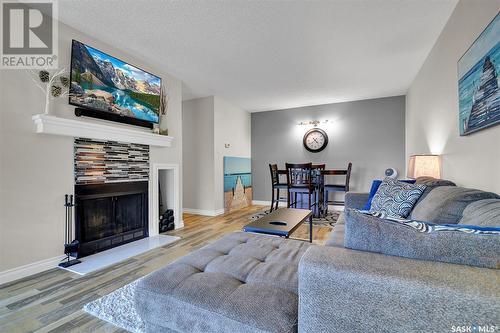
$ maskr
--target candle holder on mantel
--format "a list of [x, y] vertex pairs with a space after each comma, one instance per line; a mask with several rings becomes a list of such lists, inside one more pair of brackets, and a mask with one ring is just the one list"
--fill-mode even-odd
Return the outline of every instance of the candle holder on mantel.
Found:
[[69, 259], [72, 257], [76, 258], [78, 255], [79, 245], [80, 245], [78, 240], [72, 240], [72, 217], [73, 213], [72, 211], [74, 206], [73, 199], [73, 195], [66, 194], [64, 208], [65, 206], [65, 236], [64, 253], [67, 257], [58, 265], [61, 267], [66, 268], [76, 264], [81, 263], [81, 261], [77, 259]]
[[153, 124], [153, 127], [152, 132], [155, 134], [160, 134], [160, 128], [158, 124]]

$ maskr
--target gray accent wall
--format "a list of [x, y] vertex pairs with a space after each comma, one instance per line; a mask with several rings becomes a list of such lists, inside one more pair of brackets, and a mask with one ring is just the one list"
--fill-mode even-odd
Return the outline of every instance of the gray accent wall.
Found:
[[[348, 163], [352, 161], [351, 191], [368, 191], [373, 179], [383, 179], [385, 169], [392, 167], [397, 170], [401, 178], [405, 178], [405, 96], [392, 97], [305, 107], [273, 111], [253, 113], [251, 121], [252, 165], [254, 200], [263, 200], [267, 201], [271, 199], [271, 184], [268, 163], [277, 163], [280, 169], [284, 169], [285, 162], [296, 163], [308, 162], [319, 163], [326, 163], [327, 168], [334, 169], [346, 168]], [[318, 120], [324, 122], [317, 126], [326, 131], [329, 138], [329, 144], [321, 153], [310, 153], [302, 146], [303, 135], [313, 126], [298, 123]], [[332, 178], [329, 182], [340, 183], [344, 180]]]

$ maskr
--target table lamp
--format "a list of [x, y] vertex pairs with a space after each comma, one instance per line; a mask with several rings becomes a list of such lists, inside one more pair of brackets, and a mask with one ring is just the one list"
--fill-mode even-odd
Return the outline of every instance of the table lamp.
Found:
[[442, 178], [441, 177], [441, 159], [440, 155], [411, 155], [409, 161], [408, 168], [408, 172], [407, 177], [414, 179], [424, 176], [431, 177], [438, 179]]

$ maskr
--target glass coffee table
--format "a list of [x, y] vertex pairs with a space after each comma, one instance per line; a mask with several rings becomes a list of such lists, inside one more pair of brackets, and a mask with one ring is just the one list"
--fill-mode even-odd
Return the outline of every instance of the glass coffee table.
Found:
[[250, 232], [266, 234], [289, 238], [292, 233], [305, 221], [309, 218], [309, 242], [312, 242], [312, 211], [310, 210], [290, 208], [280, 208], [246, 225], [243, 229], [246, 232]]

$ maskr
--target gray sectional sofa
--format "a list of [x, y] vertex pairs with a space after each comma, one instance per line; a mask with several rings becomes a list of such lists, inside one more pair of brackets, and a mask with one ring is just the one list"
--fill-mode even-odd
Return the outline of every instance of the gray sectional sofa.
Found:
[[[142, 279], [135, 293], [136, 309], [144, 321], [148, 332], [421, 332], [451, 332], [458, 327], [500, 327], [500, 305], [499, 236], [473, 235], [487, 237], [488, 246], [479, 246], [482, 252], [475, 252], [473, 242], [464, 250], [458, 245], [448, 252], [441, 242], [448, 242], [454, 239], [442, 239], [411, 242], [411, 231], [417, 236], [417, 231], [405, 230], [405, 242], [394, 240], [399, 234], [394, 232], [384, 235], [383, 221], [371, 216], [359, 216], [353, 209], [361, 209], [367, 202], [368, 194], [348, 193], [346, 197], [346, 214], [342, 215], [324, 246], [318, 246], [299, 241], [241, 232], [230, 234], [211, 244], [190, 254]], [[500, 197], [495, 194], [456, 187], [451, 183], [429, 179], [419, 179], [429, 186], [411, 214], [426, 216], [438, 222], [500, 226]], [[395, 241], [401, 253], [390, 252], [385, 246], [393, 246]], [[433, 243], [437, 247], [430, 257], [426, 251]], [[365, 245], [365, 250], [348, 249], [353, 246]], [[404, 243], [410, 241], [410, 250], [405, 250]], [[368, 238], [370, 232], [375, 235], [373, 239]], [[482, 259], [473, 259], [477, 253]], [[478, 238], [478, 244], [485, 242]]]

